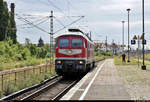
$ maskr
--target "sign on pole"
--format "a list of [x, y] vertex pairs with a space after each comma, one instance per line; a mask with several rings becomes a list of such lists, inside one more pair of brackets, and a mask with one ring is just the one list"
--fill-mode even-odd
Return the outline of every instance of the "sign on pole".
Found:
[[142, 44], [146, 45], [146, 40], [144, 40], [146, 39], [142, 40]]
[[135, 36], [134, 34], [133, 40], [137, 40], [136, 34]]
[[131, 44], [133, 45], [137, 43], [136, 42], [135, 40], [131, 40]]
[[144, 35], [142, 34], [140, 38], [140, 40], [143, 40]]

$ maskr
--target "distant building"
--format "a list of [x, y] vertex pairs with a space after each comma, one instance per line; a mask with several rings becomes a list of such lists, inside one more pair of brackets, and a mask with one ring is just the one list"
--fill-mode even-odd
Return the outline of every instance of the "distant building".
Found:
[[[107, 50], [107, 51], [111, 51], [113, 54], [120, 54], [122, 51], [121, 45], [118, 45], [116, 43], [107, 44], [107, 46], [106, 46], [106, 43], [104, 43], [100, 41], [94, 41], [95, 44], [95, 49], [100, 50], [100, 51], [106, 51]], [[107, 48], [106, 48], [107, 47]]]

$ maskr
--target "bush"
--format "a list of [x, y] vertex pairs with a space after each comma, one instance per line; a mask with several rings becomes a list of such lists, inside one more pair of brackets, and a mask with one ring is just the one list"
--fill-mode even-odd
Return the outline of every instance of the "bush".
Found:
[[3, 66], [0, 62], [0, 71], [3, 71]]
[[0, 98], [3, 97], [3, 93], [0, 89]]
[[33, 56], [37, 55], [37, 49], [36, 45], [32, 44], [28, 44], [27, 47], [29, 50], [31, 54], [31, 56]]
[[42, 46], [41, 48], [37, 48], [37, 57], [40, 58], [45, 58], [47, 54], [46, 48], [45, 50]]
[[[19, 67], [23, 67], [27, 65], [27, 66], [36, 65], [41, 63], [41, 60], [37, 60], [42, 58], [43, 59], [49, 57], [50, 57], [49, 50], [50, 49], [49, 44], [45, 44], [44, 46], [40, 47], [38, 47], [34, 44], [29, 43], [26, 45], [22, 45], [18, 43], [14, 44], [13, 45], [13, 41], [9, 40], [7, 41], [1, 41], [0, 44], [0, 71], [7, 69], [9, 69], [6, 67], [14, 68]], [[10, 63], [10, 65], [9, 65], [6, 63]]]
[[100, 51], [96, 51], [95, 54], [95, 56], [113, 56], [112, 52], [108, 52]]
[[13, 59], [15, 59], [15, 61], [22, 61], [23, 59], [22, 55], [20, 54], [16, 54]]
[[3, 94], [6, 96], [14, 92], [18, 91], [18, 89], [13, 83], [7, 82], [6, 82], [4, 86]]

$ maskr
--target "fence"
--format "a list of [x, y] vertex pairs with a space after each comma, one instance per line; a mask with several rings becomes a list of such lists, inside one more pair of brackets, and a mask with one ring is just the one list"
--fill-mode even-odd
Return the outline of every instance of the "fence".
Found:
[[[33, 66], [21, 68], [14, 69], [6, 71], [4, 71], [0, 72], [0, 91], [4, 93], [4, 95], [10, 94], [10, 91], [18, 91], [18, 90], [34, 84], [37, 83], [38, 80], [39, 82], [43, 80], [47, 77], [50, 77], [50, 75], [55, 74], [54, 68], [54, 64], [49, 64], [47, 60], [46, 64], [42, 65]], [[11, 89], [11, 85], [13, 90], [9, 90]], [[14, 88], [17, 87], [17, 89]]]

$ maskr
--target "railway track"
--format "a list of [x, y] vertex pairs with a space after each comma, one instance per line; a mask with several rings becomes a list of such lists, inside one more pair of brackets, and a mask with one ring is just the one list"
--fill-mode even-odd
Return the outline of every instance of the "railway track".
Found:
[[64, 78], [61, 76], [56, 76], [48, 80], [47, 81], [37, 85], [31, 87], [20, 91], [8, 96], [1, 99], [0, 100], [0, 101], [17, 100], [59, 100], [65, 93], [69, 91], [69, 89], [73, 87], [79, 80], [80, 79], [72, 79]]
[[[77, 78], [73, 78], [69, 79], [70, 78], [64, 78], [61, 76], [56, 76], [43, 82], [39, 84], [33, 86], [29, 88], [24, 89], [11, 95], [5, 97], [1, 99], [0, 100], [0, 101], [17, 100], [58, 100], [65, 94], [69, 91], [69, 89], [73, 87], [82, 77], [81, 75], [77, 80]], [[96, 63], [98, 62], [100, 61], [96, 61]]]
[[50, 84], [51, 83], [56, 82], [54, 81], [58, 80], [62, 78], [62, 76], [55, 76], [51, 78], [44, 81], [39, 84], [37, 84], [28, 88], [26, 88], [20, 91], [16, 92], [1, 99], [0, 100], [0, 101], [4, 101], [7, 100], [5, 101], [10, 100], [20, 100], [32, 93], [33, 93], [42, 88]]
[[22, 100], [59, 100], [57, 99], [61, 98], [61, 96], [65, 94], [65, 91], [66, 93], [68, 89], [69, 90], [72, 86], [76, 84], [77, 81], [70, 80], [66, 80], [62, 78], [63, 79], [60, 79], [46, 86], [39, 90], [38, 90], [35, 92], [21, 99]]

